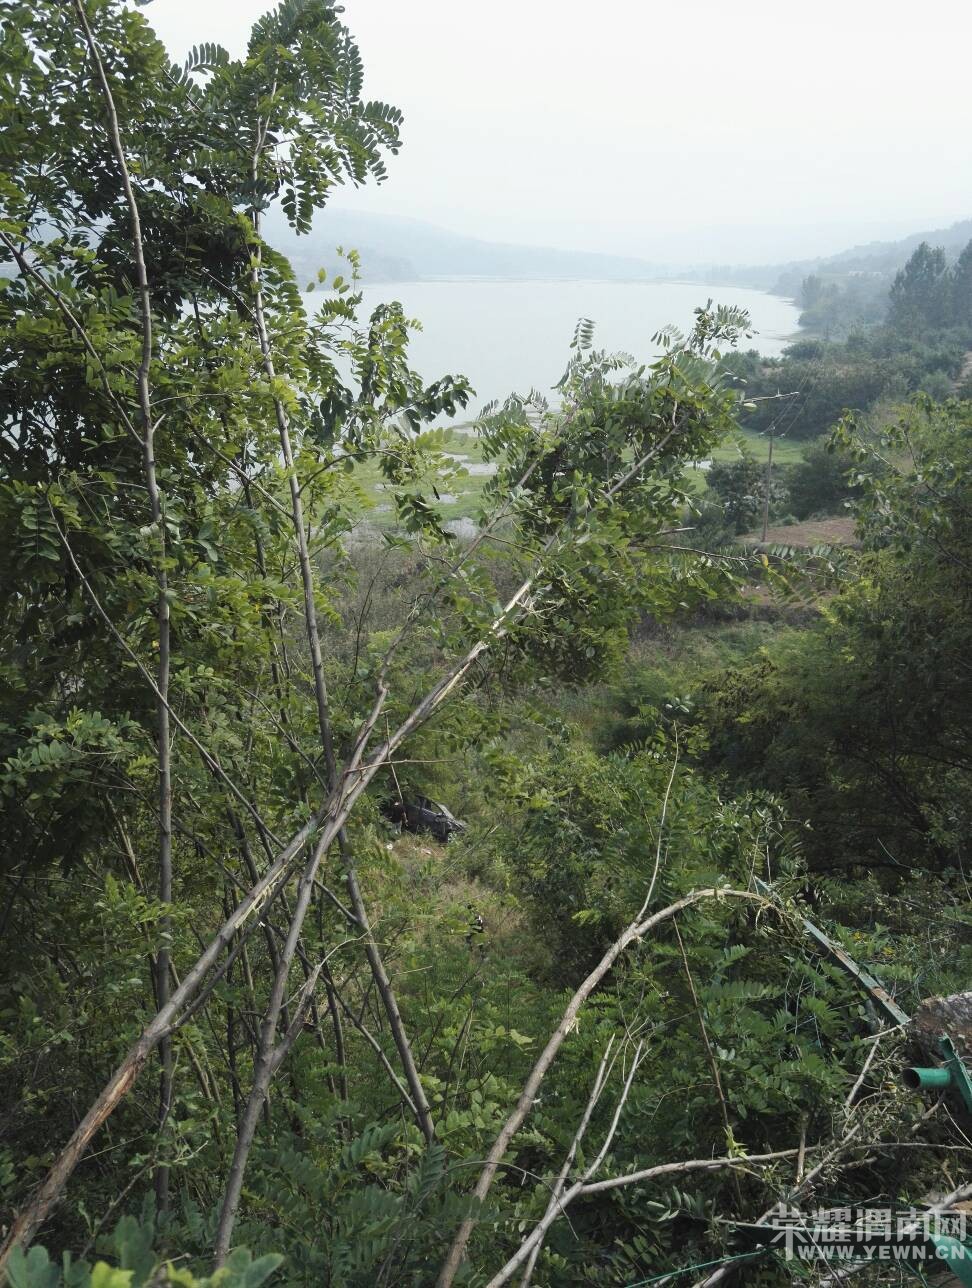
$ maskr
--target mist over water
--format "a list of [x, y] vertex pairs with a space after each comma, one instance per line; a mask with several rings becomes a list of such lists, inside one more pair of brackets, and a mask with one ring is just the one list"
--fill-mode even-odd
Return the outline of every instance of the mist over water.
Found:
[[466, 415], [475, 414], [487, 401], [536, 388], [546, 395], [563, 374], [577, 318], [590, 317], [595, 323], [595, 347], [632, 354], [638, 363], [650, 361], [657, 351], [651, 336], [668, 323], [688, 331], [694, 320], [693, 309], [708, 302], [746, 307], [752, 320], [755, 335], [741, 347], [753, 347], [768, 355], [778, 355], [797, 331], [798, 309], [790, 300], [751, 289], [708, 285], [701, 283], [576, 281], [509, 281], [456, 279], [372, 285], [363, 290], [366, 311], [385, 301], [400, 300], [408, 316], [419, 319], [423, 329], [412, 336], [412, 363], [428, 382], [448, 373], [467, 375], [476, 392]]

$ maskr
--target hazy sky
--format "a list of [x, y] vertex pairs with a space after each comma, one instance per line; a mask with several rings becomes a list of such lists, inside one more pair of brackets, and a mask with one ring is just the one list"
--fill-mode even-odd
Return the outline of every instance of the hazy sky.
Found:
[[[490, 0], [345, 0], [345, 20], [358, 39], [366, 65], [366, 94], [394, 103], [405, 112], [404, 149], [390, 161], [386, 184], [341, 196], [341, 207], [408, 215], [483, 238], [635, 254], [660, 262], [765, 262], [841, 249], [848, 244], [941, 226], [972, 215], [972, 98], [969, 77], [972, 12], [966, 0], [816, 0], [812, 5], [790, 0]], [[143, 12], [179, 57], [192, 43], [211, 38], [241, 53], [251, 21], [269, 6], [256, 0], [154, 0]]]

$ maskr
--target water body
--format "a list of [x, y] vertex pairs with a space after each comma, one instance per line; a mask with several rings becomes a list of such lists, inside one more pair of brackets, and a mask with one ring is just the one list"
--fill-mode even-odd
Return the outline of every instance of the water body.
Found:
[[411, 347], [413, 364], [427, 382], [447, 374], [465, 374], [477, 392], [469, 410], [473, 413], [488, 401], [535, 388], [546, 394], [562, 375], [577, 318], [588, 317], [595, 322], [594, 346], [632, 354], [638, 363], [650, 361], [656, 352], [650, 338], [667, 323], [688, 331], [693, 323], [693, 309], [708, 302], [742, 306], [749, 311], [755, 333], [743, 346], [757, 348], [766, 355], [777, 355], [797, 331], [798, 309], [788, 300], [752, 289], [710, 286], [703, 283], [451, 279], [374, 285], [364, 288], [365, 309], [395, 299], [401, 302], [407, 314], [422, 322], [423, 330], [414, 335]]

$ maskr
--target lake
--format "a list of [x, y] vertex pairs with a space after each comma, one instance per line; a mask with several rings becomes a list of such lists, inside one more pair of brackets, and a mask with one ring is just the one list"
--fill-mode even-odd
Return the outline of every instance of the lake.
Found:
[[590, 317], [595, 323], [594, 346], [633, 354], [639, 363], [654, 357], [651, 336], [669, 322], [686, 331], [692, 325], [694, 308], [707, 302], [740, 305], [749, 311], [756, 334], [745, 345], [775, 356], [796, 333], [799, 309], [789, 300], [753, 289], [673, 282], [546, 281], [453, 279], [371, 285], [364, 288], [364, 306], [369, 310], [382, 301], [400, 300], [408, 316], [420, 319], [424, 329], [414, 335], [411, 348], [413, 364], [427, 382], [449, 373], [467, 375], [477, 393], [469, 409], [473, 413], [489, 400], [534, 387], [547, 394], [563, 373], [574, 328], [579, 317]]

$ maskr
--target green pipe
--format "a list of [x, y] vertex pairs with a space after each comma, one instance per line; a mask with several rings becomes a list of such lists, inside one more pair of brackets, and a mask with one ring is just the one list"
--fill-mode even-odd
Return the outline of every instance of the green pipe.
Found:
[[972, 1115], [972, 1076], [947, 1035], [941, 1035], [939, 1042], [943, 1055], [943, 1065], [939, 1067], [913, 1067], [904, 1069], [902, 1075], [905, 1085], [913, 1090], [930, 1089], [949, 1089], [957, 1092], [967, 1112]]
[[902, 1076], [905, 1086], [913, 1090], [922, 1090], [951, 1087], [953, 1083], [951, 1071], [944, 1067], [909, 1067], [902, 1070]]

